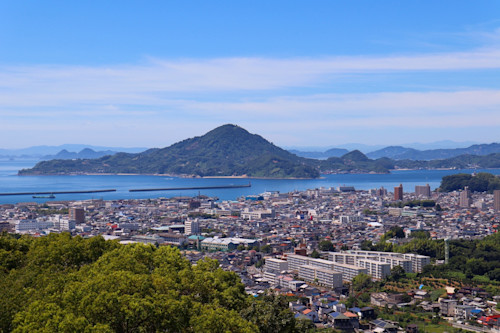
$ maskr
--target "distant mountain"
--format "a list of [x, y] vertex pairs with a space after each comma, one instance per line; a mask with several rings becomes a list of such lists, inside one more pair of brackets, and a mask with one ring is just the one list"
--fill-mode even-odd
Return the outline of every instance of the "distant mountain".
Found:
[[443, 140], [427, 143], [418, 143], [418, 142], [402, 144], [403, 146], [419, 150], [445, 149], [465, 148], [475, 144], [479, 144], [478, 142], [470, 141], [460, 141], [460, 142], [449, 140]]
[[47, 155], [42, 157], [41, 160], [62, 159], [90, 159], [99, 158], [108, 155], [113, 155], [117, 153], [117, 151], [105, 150], [107, 151], [95, 151], [89, 148], [85, 148], [78, 152], [70, 152], [65, 149], [61, 150], [60, 152], [55, 155]]
[[406, 168], [415, 169], [422, 168], [426, 169], [449, 168], [463, 169], [486, 168], [500, 168], [500, 153], [494, 153], [483, 156], [465, 154], [446, 159], [425, 161], [403, 160], [394, 161], [395, 166], [399, 168]]
[[340, 157], [331, 157], [324, 161], [320, 161], [320, 168], [323, 173], [389, 173], [389, 170], [395, 168], [393, 161], [386, 158], [383, 158], [375, 160], [369, 159], [368, 157], [358, 150], [354, 150]]
[[12, 157], [35, 158], [41, 158], [48, 155], [55, 155], [64, 150], [71, 152], [80, 152], [85, 149], [90, 149], [94, 151], [111, 151], [115, 152], [138, 153], [146, 150], [148, 148], [138, 147], [131, 148], [119, 147], [114, 147], [98, 146], [79, 144], [65, 144], [57, 146], [48, 146], [44, 145], [40, 146], [36, 146], [18, 149], [0, 149], [0, 157]]
[[306, 158], [319, 159], [326, 159], [330, 157], [340, 157], [345, 154], [349, 152], [347, 149], [335, 148], [331, 148], [326, 151], [322, 152], [314, 152], [295, 150], [293, 149], [288, 151], [298, 156]]
[[366, 154], [371, 158], [378, 158], [385, 157], [393, 159], [402, 159], [398, 157], [407, 154], [415, 153], [420, 153], [420, 151], [415, 149], [403, 147], [401, 146], [391, 146]]
[[478, 144], [465, 148], [445, 149], [419, 150], [397, 146], [387, 147], [374, 152], [368, 153], [367, 156], [371, 158], [375, 158], [386, 157], [397, 160], [422, 160], [420, 161], [430, 160], [447, 159], [462, 155], [472, 155], [483, 156], [494, 153], [500, 153], [500, 143], [492, 143], [490, 144]]
[[138, 154], [119, 153], [111, 156], [106, 156], [96, 159], [74, 160], [55, 160], [39, 162], [34, 168], [20, 171], [19, 174], [60, 174], [83, 173], [128, 173], [151, 174], [168, 174], [198, 176], [237, 176], [287, 178], [293, 177], [302, 178], [317, 178], [320, 174], [314, 163], [290, 153], [272, 144], [259, 135], [251, 134], [242, 128], [234, 125], [223, 125], [211, 131], [200, 137], [196, 137], [182, 141], [162, 149], [151, 149]]

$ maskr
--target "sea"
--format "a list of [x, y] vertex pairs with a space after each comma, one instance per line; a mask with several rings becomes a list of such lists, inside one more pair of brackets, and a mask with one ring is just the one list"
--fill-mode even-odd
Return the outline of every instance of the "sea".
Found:
[[[72, 194], [56, 194], [54, 199], [44, 198], [34, 198], [30, 195], [0, 196], [0, 203], [39, 202], [73, 200], [102, 199], [107, 200], [130, 199], [165, 198], [179, 196], [195, 196], [199, 194], [219, 198], [219, 200], [236, 200], [241, 197], [259, 194], [270, 191], [289, 192], [297, 190], [301, 191], [309, 189], [345, 186], [352, 186], [357, 190], [366, 190], [383, 187], [392, 192], [395, 186], [402, 184], [405, 191], [414, 192], [415, 185], [422, 185], [429, 184], [432, 190], [439, 187], [442, 177], [453, 174], [460, 173], [487, 172], [500, 175], [500, 169], [411, 170], [401, 170], [393, 171], [389, 174], [339, 174], [323, 175], [318, 179], [264, 179], [242, 178], [188, 178], [161, 176], [139, 175], [82, 175], [48, 176], [17, 176], [18, 170], [32, 167], [39, 161], [33, 160], [0, 160], [0, 193], [76, 191], [115, 189], [117, 192]], [[128, 192], [132, 189], [186, 187], [197, 187], [239, 185], [246, 185], [250, 183], [252, 187], [238, 188], [164, 191], [144, 192]]]

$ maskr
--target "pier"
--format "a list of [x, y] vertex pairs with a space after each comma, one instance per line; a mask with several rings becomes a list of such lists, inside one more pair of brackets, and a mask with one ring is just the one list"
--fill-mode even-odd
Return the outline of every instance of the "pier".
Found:
[[6, 196], [25, 195], [49, 195], [54, 194], [52, 195], [61, 194], [78, 194], [97, 193], [112, 192], [116, 192], [116, 189], [106, 189], [102, 190], [94, 190], [72, 191], [55, 191], [33, 192], [22, 192], [4, 193], [0, 193], [0, 196]]
[[242, 188], [246, 188], [251, 187], [251, 186], [250, 182], [249, 184], [239, 185], [227, 185], [211, 186], [207, 186], [185, 187], [178, 187], [162, 188], [140, 189], [130, 189], [129, 192], [139, 192], [160, 191], [168, 191], [189, 190], [195, 190], [216, 189], [225, 189]]

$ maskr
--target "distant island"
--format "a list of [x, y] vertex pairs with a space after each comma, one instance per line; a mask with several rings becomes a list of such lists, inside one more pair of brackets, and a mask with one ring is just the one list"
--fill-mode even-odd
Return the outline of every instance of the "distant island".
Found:
[[350, 152], [341, 157], [333, 157], [322, 161], [300, 157], [276, 146], [260, 136], [249, 132], [239, 126], [228, 124], [219, 127], [199, 137], [190, 138], [161, 149], [150, 149], [138, 154], [119, 153], [94, 159], [79, 159], [67, 160], [57, 159], [39, 162], [34, 168], [20, 170], [18, 175], [53, 175], [76, 174], [164, 174], [193, 177], [216, 177], [221, 176], [246, 177], [285, 178], [318, 178], [321, 173], [346, 172], [370, 173], [388, 173], [390, 166], [385, 159], [371, 160], [359, 151]]
[[[30, 169], [19, 170], [18, 175], [57, 175], [80, 174], [137, 174], [170, 175], [188, 177], [240, 177], [263, 178], [318, 178], [321, 174], [342, 173], [388, 173], [394, 169], [483, 168], [500, 168], [500, 152], [482, 156], [468, 154], [445, 159], [416, 161], [410, 159], [396, 160], [385, 157], [372, 159], [356, 149], [339, 157], [331, 157], [321, 160], [298, 156], [273, 144], [257, 134], [252, 134], [237, 125], [225, 124], [201, 136], [184, 140], [165, 148], [153, 148], [140, 153], [116, 153], [96, 158], [82, 158], [64, 159], [60, 158], [40, 162]], [[85, 150], [86, 157], [97, 152]], [[68, 157], [65, 152], [57, 157]], [[338, 154], [342, 152], [337, 150], [330, 153]], [[496, 148], [495, 144], [489, 148]], [[81, 158], [85, 155], [80, 152]], [[478, 150], [484, 152], [485, 148]]]

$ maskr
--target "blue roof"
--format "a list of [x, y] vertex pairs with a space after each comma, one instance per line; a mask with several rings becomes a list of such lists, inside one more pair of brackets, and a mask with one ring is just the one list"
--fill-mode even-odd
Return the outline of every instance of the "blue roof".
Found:
[[192, 235], [187, 238], [192, 240], [195, 239], [203, 240], [206, 238], [200, 235]]
[[355, 312], [359, 312], [362, 310], [358, 307], [352, 307], [354, 308], [350, 308], [349, 311], [353, 312], [357, 313]]

